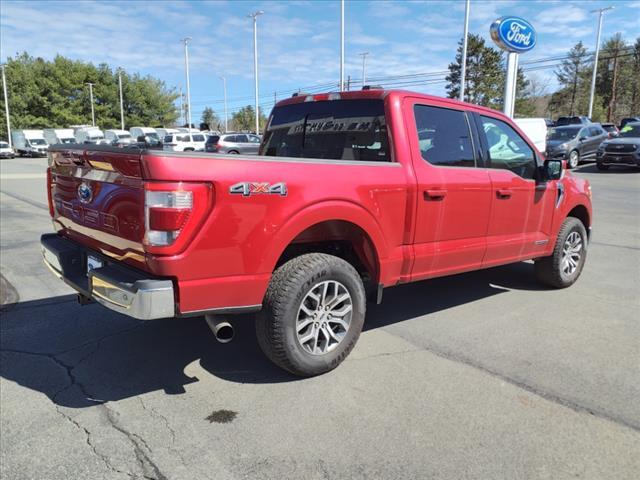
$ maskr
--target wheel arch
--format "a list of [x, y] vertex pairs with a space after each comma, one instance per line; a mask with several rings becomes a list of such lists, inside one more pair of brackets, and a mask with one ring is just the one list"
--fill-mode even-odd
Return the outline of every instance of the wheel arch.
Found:
[[581, 221], [587, 233], [588, 238], [590, 235], [590, 230], [591, 220], [589, 212], [586, 206], [581, 204], [577, 204], [569, 210], [566, 216], [568, 217], [572, 217], [576, 218]]

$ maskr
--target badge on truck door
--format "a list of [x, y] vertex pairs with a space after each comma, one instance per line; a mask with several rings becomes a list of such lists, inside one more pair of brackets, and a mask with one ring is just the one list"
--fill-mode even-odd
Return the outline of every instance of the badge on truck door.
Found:
[[287, 196], [287, 188], [286, 184], [282, 182], [274, 184], [271, 184], [263, 182], [242, 182], [232, 185], [229, 189], [229, 193], [241, 195], [246, 197], [254, 195], [268, 194], [273, 195]]

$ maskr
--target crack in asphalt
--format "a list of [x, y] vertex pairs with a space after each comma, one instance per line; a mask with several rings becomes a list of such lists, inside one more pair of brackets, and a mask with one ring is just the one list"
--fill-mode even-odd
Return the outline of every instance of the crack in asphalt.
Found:
[[[519, 388], [553, 403], [557, 404], [570, 409], [578, 413], [585, 413], [630, 429], [636, 432], [640, 432], [640, 424], [636, 424], [600, 408], [587, 406], [575, 401], [545, 390], [539, 386], [530, 384], [522, 380], [510, 377], [506, 374], [491, 368], [469, 357], [443, 349], [435, 344], [423, 344], [417, 343], [412, 339], [391, 331], [384, 329], [385, 332], [404, 340], [418, 348], [420, 350], [408, 350], [388, 354], [390, 355], [411, 353], [417, 351], [425, 351], [444, 359], [457, 363], [466, 365]], [[372, 356], [385, 356], [380, 354]]]
[[[137, 326], [109, 334], [92, 341], [55, 353], [36, 352], [14, 349], [0, 349], [0, 352], [30, 355], [46, 358], [65, 371], [69, 383], [51, 395], [57, 413], [74, 425], [78, 430], [84, 433], [86, 442], [94, 455], [101, 459], [108, 469], [116, 473], [127, 475], [130, 479], [138, 476], [118, 469], [110, 463], [108, 456], [101, 454], [91, 440], [92, 436], [91, 431], [65, 413], [56, 403], [56, 399], [63, 393], [76, 385], [87, 400], [102, 402], [102, 400], [95, 399], [74, 373], [75, 369], [99, 351], [102, 342], [106, 339], [117, 335], [124, 334], [141, 327], [141, 324]], [[105, 413], [110, 426], [124, 436], [132, 446], [136, 461], [143, 474], [143, 478], [150, 480], [169, 480], [151, 458], [152, 450], [144, 438], [136, 433], [130, 432], [117, 422], [116, 416], [118, 413], [106, 404], [106, 403], [96, 405]], [[69, 364], [61, 360], [58, 356], [94, 343], [92, 349], [74, 364]], [[165, 423], [170, 432], [175, 443], [175, 432], [169, 426], [168, 422], [165, 417]], [[184, 458], [175, 450], [180, 457], [184, 464]]]

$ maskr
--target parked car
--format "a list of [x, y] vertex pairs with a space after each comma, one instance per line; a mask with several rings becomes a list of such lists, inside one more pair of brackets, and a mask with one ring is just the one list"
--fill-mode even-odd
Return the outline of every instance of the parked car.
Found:
[[547, 140], [547, 149], [546, 154], [548, 158], [561, 159], [566, 159], [569, 168], [576, 168], [581, 161], [595, 159], [597, 149], [602, 142], [608, 138], [608, 133], [598, 124], [591, 124], [583, 127], [576, 125], [557, 127], [550, 130]]
[[[136, 156], [111, 147], [55, 147], [51, 153], [47, 190], [55, 232], [41, 236], [43, 258], [52, 271], [78, 292], [83, 303], [91, 299], [112, 310], [139, 319], [203, 316], [218, 339], [228, 341], [233, 337], [232, 314], [262, 311], [256, 318], [256, 334], [262, 350], [276, 364], [294, 374], [307, 376], [325, 373], [342, 363], [357, 342], [364, 321], [368, 297], [380, 303], [384, 287], [533, 259], [538, 280], [555, 288], [569, 287], [578, 279], [585, 263], [592, 215], [589, 181], [562, 171], [561, 160], [544, 160], [530, 140], [521, 135], [511, 119], [494, 110], [439, 97], [403, 91], [370, 90], [320, 94], [281, 100], [272, 110], [261, 148], [262, 156], [236, 155], [210, 157], [191, 153], [140, 151]], [[417, 132], [433, 130], [433, 142], [421, 150]], [[534, 293], [521, 299], [536, 302]], [[72, 151], [75, 165], [67, 162]]]
[[155, 129], [150, 127], [134, 127], [130, 129], [130, 133], [134, 141], [140, 141], [141, 137], [145, 137], [147, 140], [147, 142], [153, 144], [153, 145], [160, 144], [162, 140]]
[[108, 143], [112, 145], [123, 146], [128, 145], [134, 142], [133, 138], [129, 132], [125, 130], [109, 129], [104, 132], [105, 139]]
[[622, 119], [619, 128], [619, 130], [621, 130], [629, 123], [631, 123], [640, 122], [640, 117], [636, 116], [637, 117], [627, 117]]
[[613, 138], [618, 136], [619, 134], [619, 130], [615, 124], [613, 123], [601, 123], [602, 128], [608, 133], [608, 138]]
[[252, 134], [231, 133], [231, 134], [214, 135], [209, 137], [205, 149], [208, 152], [234, 154], [257, 155], [259, 151], [261, 140], [259, 136]]
[[77, 144], [107, 144], [103, 131], [96, 127], [90, 126], [92, 127], [86, 127], [78, 128], [74, 134]]
[[547, 123], [544, 118], [517, 118], [513, 120], [518, 126], [533, 142], [536, 147], [540, 152], [544, 152], [546, 147], [546, 139], [548, 131]]
[[13, 150], [9, 145], [9, 143], [4, 141], [0, 141], [0, 158], [9, 158], [11, 159], [15, 157], [15, 154]]
[[631, 122], [626, 124], [620, 132], [619, 137], [607, 140], [601, 143], [597, 152], [596, 163], [598, 170], [608, 170], [610, 166], [614, 165], [633, 166], [640, 168], [640, 122]]
[[179, 133], [165, 136], [163, 142], [163, 149], [166, 151], [180, 152], [187, 151], [204, 151], [205, 149], [206, 136], [202, 133]]
[[12, 142], [15, 150], [18, 156], [29, 156], [33, 157], [46, 156], [48, 151], [48, 145], [44, 138], [42, 130], [12, 130], [11, 133]]
[[43, 135], [45, 140], [49, 145], [58, 144], [65, 144], [76, 143], [76, 140], [74, 136], [74, 130], [70, 128], [68, 129], [43, 129]]
[[593, 122], [591, 120], [588, 116], [562, 116], [557, 119], [554, 126], [578, 125], [587, 125]]
[[176, 133], [180, 133], [179, 129], [173, 128], [155, 128], [156, 132], [158, 135], [159, 139], [164, 139], [167, 135], [171, 135]]

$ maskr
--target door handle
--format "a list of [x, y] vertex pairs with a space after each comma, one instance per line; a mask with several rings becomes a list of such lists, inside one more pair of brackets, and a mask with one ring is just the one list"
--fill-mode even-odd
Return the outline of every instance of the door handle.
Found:
[[508, 189], [498, 189], [497, 192], [497, 197], [500, 199], [509, 199], [512, 195], [512, 191]]
[[425, 190], [424, 193], [424, 200], [442, 200], [446, 195], [446, 190], [431, 189], [429, 190]]

